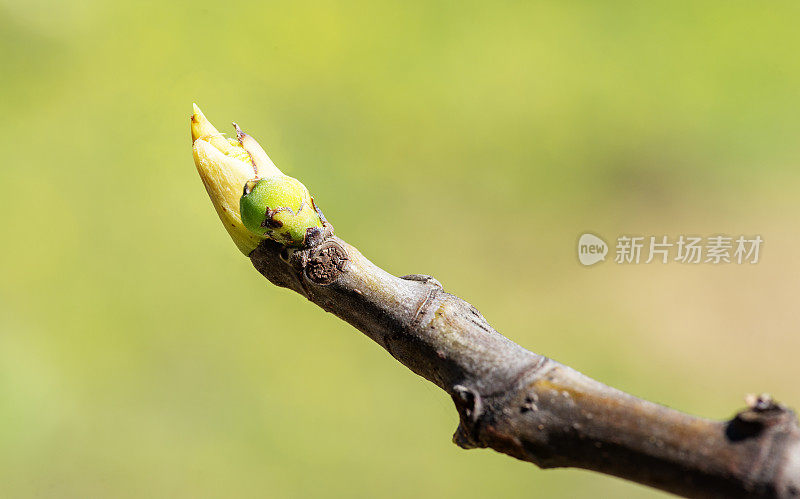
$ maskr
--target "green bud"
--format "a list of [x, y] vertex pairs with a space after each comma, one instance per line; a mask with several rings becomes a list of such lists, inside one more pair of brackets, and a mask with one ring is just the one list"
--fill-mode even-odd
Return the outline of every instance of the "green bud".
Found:
[[256, 235], [268, 237], [287, 246], [304, 246], [308, 228], [322, 228], [323, 225], [309, 192], [301, 182], [294, 178], [284, 175], [277, 175], [249, 181], [245, 185], [243, 194], [240, 200], [240, 212], [242, 221], [245, 227]]

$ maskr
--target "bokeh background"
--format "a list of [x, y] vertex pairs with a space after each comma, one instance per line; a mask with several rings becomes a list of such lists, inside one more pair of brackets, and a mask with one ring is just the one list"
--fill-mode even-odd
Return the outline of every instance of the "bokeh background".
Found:
[[[461, 451], [449, 441], [457, 420], [448, 396], [401, 366], [354, 329], [291, 293], [269, 285], [231, 243], [212, 209], [192, 162], [188, 122], [194, 100], [223, 131], [233, 119], [265, 144], [276, 165], [307, 184], [340, 234], [378, 264], [395, 274], [428, 273], [477, 306], [497, 329], [517, 342], [636, 395], [704, 416], [726, 419], [742, 406], [745, 393], [767, 391], [791, 406], [800, 407], [798, 348], [800, 138], [800, 8], [796, 2], [207, 2], [0, 0], [0, 241], [0, 497], [656, 497], [656, 491], [582, 470], [542, 470], [487, 450]], [[765, 241], [758, 265], [578, 265], [576, 239], [587, 229], [612, 241], [619, 235], [760, 234]]]

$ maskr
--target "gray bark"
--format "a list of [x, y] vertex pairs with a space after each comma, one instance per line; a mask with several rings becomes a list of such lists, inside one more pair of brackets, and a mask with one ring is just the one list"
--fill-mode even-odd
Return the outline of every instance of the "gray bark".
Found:
[[694, 497], [794, 497], [800, 495], [800, 432], [794, 412], [764, 397], [752, 398], [748, 407], [727, 421], [714, 421], [692, 416], [643, 400], [607, 386], [553, 360], [524, 349], [495, 331], [473, 305], [444, 291], [436, 279], [420, 275], [396, 277], [380, 269], [349, 244], [330, 234], [311, 240], [309, 249], [291, 250], [269, 240], [262, 243], [250, 256], [253, 266], [275, 285], [289, 288], [359, 329], [412, 371], [439, 386], [452, 397], [461, 420], [453, 439], [462, 448], [488, 447], [544, 468], [575, 467], [606, 473], [682, 495]]

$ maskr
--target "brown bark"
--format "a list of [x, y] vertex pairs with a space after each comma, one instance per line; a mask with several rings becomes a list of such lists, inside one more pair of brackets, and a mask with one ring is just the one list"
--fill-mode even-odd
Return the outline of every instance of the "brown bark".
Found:
[[462, 448], [488, 447], [545, 468], [575, 467], [593, 470], [691, 497], [794, 497], [800, 495], [800, 431], [794, 413], [764, 397], [752, 398], [748, 408], [727, 421], [713, 421], [692, 416], [640, 399], [607, 386], [553, 360], [524, 349], [495, 331], [473, 305], [444, 291], [436, 279], [420, 275], [395, 277], [380, 269], [341, 239], [332, 236], [314, 241], [309, 249], [290, 251], [271, 241], [264, 241], [250, 256], [255, 267], [275, 285], [290, 288], [359, 329], [412, 371], [436, 384], [453, 398], [461, 420], [453, 439]]

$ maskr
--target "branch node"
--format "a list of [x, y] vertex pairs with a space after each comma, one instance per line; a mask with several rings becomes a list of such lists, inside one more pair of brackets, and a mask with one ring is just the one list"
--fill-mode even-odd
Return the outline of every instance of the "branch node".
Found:
[[453, 392], [452, 397], [460, 414], [463, 414], [470, 423], [475, 423], [483, 412], [482, 404], [482, 400], [479, 394], [473, 390], [461, 385], [456, 385], [452, 387]]
[[468, 449], [480, 447], [485, 447], [485, 445], [481, 445], [478, 437], [479, 433], [479, 420], [483, 412], [483, 400], [478, 392], [463, 385], [456, 385], [452, 387], [451, 396], [453, 400], [460, 417], [460, 422], [453, 438], [454, 443], [463, 448]]
[[731, 441], [738, 441], [759, 436], [766, 429], [779, 426], [797, 426], [796, 416], [793, 411], [774, 401], [769, 394], [748, 394], [745, 398], [748, 408], [738, 413], [727, 425], [726, 434]]
[[311, 254], [308, 261], [305, 266], [305, 274], [308, 279], [315, 284], [324, 286], [333, 283], [339, 275], [347, 270], [347, 265], [349, 261], [349, 257], [345, 249], [337, 242], [329, 239], [316, 247]]
[[453, 443], [454, 443], [461, 448], [468, 450], [482, 447], [474, 441], [468, 430], [466, 430], [463, 424], [459, 424], [453, 436]]
[[401, 279], [421, 282], [438, 288], [443, 289], [442, 285], [437, 279], [432, 276], [424, 274], [409, 274], [400, 277]]

